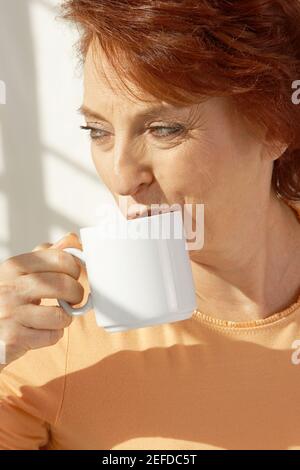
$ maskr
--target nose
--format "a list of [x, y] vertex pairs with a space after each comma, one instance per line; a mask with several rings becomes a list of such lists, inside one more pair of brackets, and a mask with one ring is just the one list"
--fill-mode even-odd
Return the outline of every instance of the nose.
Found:
[[126, 169], [126, 171], [123, 170], [117, 178], [115, 186], [115, 192], [122, 196], [131, 195], [135, 194], [143, 187], [151, 184], [152, 178], [149, 171], [127, 171], [130, 169]]
[[153, 174], [150, 165], [143, 161], [139, 158], [135, 158], [131, 155], [123, 153], [120, 157], [120, 155], [114, 160], [113, 181], [114, 191], [121, 196], [132, 195], [138, 192], [140, 188], [151, 184], [153, 180]]

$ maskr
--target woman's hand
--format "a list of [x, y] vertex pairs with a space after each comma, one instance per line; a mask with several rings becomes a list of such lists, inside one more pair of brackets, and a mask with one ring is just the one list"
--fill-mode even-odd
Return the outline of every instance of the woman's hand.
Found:
[[76, 234], [69, 233], [55, 244], [43, 243], [34, 248], [31, 252], [10, 257], [0, 264], [0, 365], [9, 363], [31, 350], [55, 344], [63, 335], [64, 329], [71, 324], [73, 317], [69, 315], [61, 308], [56, 300], [56, 305], [41, 305], [42, 298], [50, 299], [62, 299], [74, 305], [80, 304], [84, 296], [84, 289], [78, 281], [83, 267], [80, 262], [69, 253], [63, 251], [62, 249], [68, 246], [83, 249]]

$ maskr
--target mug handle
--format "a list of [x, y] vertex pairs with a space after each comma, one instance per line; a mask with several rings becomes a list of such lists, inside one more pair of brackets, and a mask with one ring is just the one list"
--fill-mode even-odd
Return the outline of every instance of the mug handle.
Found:
[[[57, 299], [60, 306], [69, 314], [73, 316], [80, 316], [84, 314], [93, 308], [92, 297], [90, 292], [89, 294], [86, 302], [83, 306], [76, 308], [72, 307], [69, 303], [61, 299]], [[82, 264], [86, 263], [85, 259], [84, 252], [76, 248], [72, 248], [67, 247], [69, 248], [64, 248], [63, 251], [65, 251], [71, 254], [76, 257], [80, 260]]]

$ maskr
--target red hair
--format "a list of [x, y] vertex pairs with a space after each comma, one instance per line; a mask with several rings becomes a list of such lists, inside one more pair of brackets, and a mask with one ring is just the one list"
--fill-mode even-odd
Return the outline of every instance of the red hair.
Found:
[[292, 82], [300, 78], [300, 0], [96, 0], [64, 0], [62, 6], [62, 17], [76, 23], [81, 28], [79, 51], [83, 60], [91, 43], [95, 38], [126, 88], [126, 81], [133, 83], [140, 89], [159, 99], [179, 106], [192, 104], [210, 96], [231, 96], [238, 109], [251, 124], [267, 130], [269, 138], [287, 145], [286, 151], [274, 162], [272, 184], [277, 195], [285, 199], [300, 201], [300, 106], [292, 102]]

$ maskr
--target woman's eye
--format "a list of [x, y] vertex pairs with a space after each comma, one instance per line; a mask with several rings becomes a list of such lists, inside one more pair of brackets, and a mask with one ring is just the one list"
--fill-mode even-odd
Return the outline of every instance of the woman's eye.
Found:
[[[183, 130], [183, 126], [174, 126], [170, 127], [162, 126], [154, 126], [149, 128], [149, 129], [151, 133], [154, 137], [158, 137], [159, 139], [163, 139], [171, 136], [180, 134]], [[88, 130], [90, 131], [90, 136], [92, 140], [101, 140], [108, 136], [110, 134], [102, 129], [96, 128], [89, 126], [80, 126], [81, 129]]]
[[[179, 134], [183, 130], [182, 126], [171, 127], [159, 126], [154, 126], [150, 128], [151, 132], [151, 134], [160, 138], [168, 137], [170, 136]], [[156, 135], [152, 132], [153, 130], [158, 131], [164, 131], [161, 133], [159, 133]]]
[[92, 127], [88, 126], [80, 126], [81, 129], [90, 131], [90, 136], [92, 140], [98, 140], [103, 138], [107, 136], [110, 133], [108, 133], [102, 129]]

